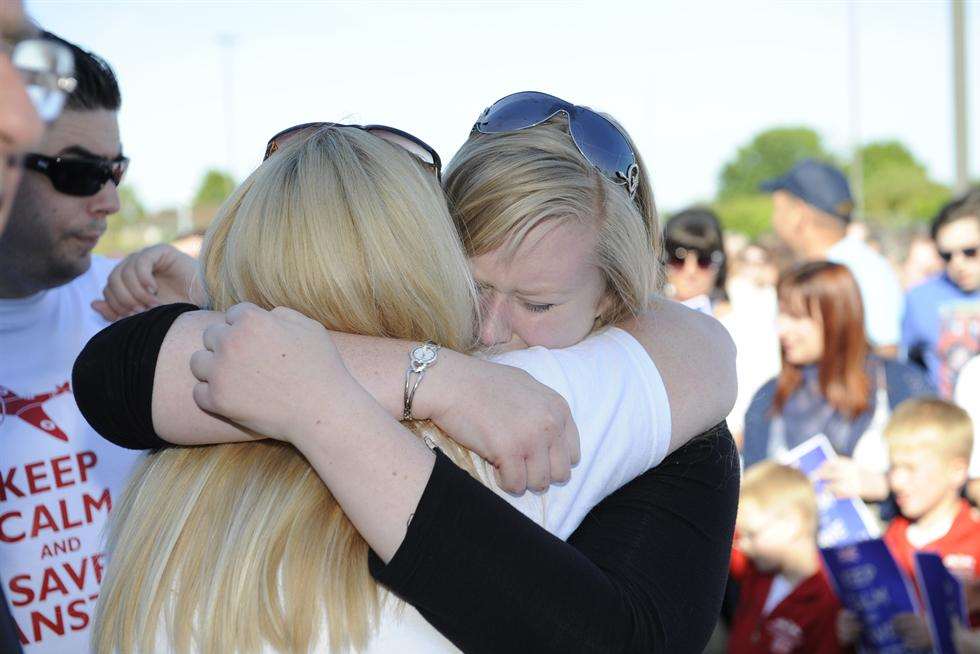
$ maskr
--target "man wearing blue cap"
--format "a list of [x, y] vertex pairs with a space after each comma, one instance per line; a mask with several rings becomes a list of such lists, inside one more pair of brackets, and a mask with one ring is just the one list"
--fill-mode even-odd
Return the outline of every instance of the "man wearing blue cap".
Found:
[[828, 260], [846, 266], [856, 279], [864, 302], [866, 332], [877, 353], [894, 357], [898, 352], [904, 302], [902, 289], [896, 274], [886, 259], [862, 240], [847, 234], [853, 208], [853, 201], [847, 179], [841, 171], [825, 163], [809, 159], [800, 162], [784, 175], [763, 183], [759, 188], [773, 195], [773, 227], [778, 237], [786, 243], [798, 257], [808, 260]]

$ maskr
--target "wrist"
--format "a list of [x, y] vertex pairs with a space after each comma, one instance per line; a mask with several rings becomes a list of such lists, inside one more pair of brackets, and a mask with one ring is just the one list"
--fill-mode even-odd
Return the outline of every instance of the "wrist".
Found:
[[431, 420], [438, 423], [453, 404], [455, 396], [454, 391], [459, 387], [462, 371], [466, 369], [467, 362], [474, 359], [443, 347], [439, 352], [438, 361], [426, 370], [424, 379], [417, 388], [412, 405], [412, 414], [414, 418]]
[[321, 444], [337, 439], [339, 435], [347, 434], [356, 430], [361, 431], [365, 428], [358, 421], [378, 411], [385, 412], [367, 391], [348, 374], [341, 384], [322, 382], [304, 392], [304, 400], [301, 404], [293, 406], [283, 434], [283, 438], [302, 451], [307, 446], [313, 443]]

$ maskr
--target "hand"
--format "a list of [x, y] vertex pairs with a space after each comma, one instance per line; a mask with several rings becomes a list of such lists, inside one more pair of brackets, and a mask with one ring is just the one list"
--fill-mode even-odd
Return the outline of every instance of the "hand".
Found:
[[146, 248], [127, 256], [113, 269], [103, 290], [104, 299], [92, 302], [91, 306], [107, 320], [112, 321], [167, 303], [193, 301], [191, 287], [195, 283], [196, 260], [168, 244], [161, 244]]
[[856, 643], [860, 637], [863, 628], [861, 623], [855, 613], [846, 609], [841, 609], [838, 614], [836, 622], [836, 630], [838, 642], [844, 647], [848, 647]]
[[279, 308], [268, 311], [244, 302], [225, 311], [226, 323], [209, 326], [203, 334], [204, 348], [191, 355], [191, 371], [199, 381], [193, 391], [194, 400], [202, 410], [222, 416], [246, 428], [273, 438], [294, 443], [313, 431], [313, 425], [342, 419], [347, 408], [367, 399], [374, 402], [349, 374], [327, 330], [319, 323], [291, 309]]
[[572, 467], [578, 463], [581, 455], [578, 431], [564, 398], [550, 388], [541, 384], [525, 371], [509, 366], [470, 359], [472, 365], [463, 379], [446, 380], [448, 385], [441, 394], [443, 408], [433, 410], [430, 418], [457, 442], [481, 456], [493, 465], [498, 487], [517, 496], [527, 489], [544, 492], [551, 483], [564, 483], [569, 479]]
[[954, 618], [952, 630], [953, 640], [957, 654], [980, 654], [980, 632], [976, 631], [971, 631], [960, 623], [960, 621]]
[[895, 616], [892, 621], [892, 625], [896, 632], [902, 640], [906, 649], [913, 650], [926, 650], [931, 651], [932, 645], [931, 637], [924, 618], [913, 613], [904, 613]]
[[884, 499], [888, 496], [887, 482], [884, 475], [870, 471], [862, 467], [849, 457], [840, 457], [826, 461], [817, 471], [817, 478], [826, 482], [830, 491], [840, 498], [858, 498], [873, 501], [879, 501]]

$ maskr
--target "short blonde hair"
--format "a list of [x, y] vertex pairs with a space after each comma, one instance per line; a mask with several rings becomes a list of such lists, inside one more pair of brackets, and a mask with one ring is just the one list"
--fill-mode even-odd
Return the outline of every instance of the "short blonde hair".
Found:
[[884, 431], [884, 437], [890, 451], [914, 449], [926, 449], [937, 454], [944, 462], [959, 459], [969, 462], [972, 452], [974, 436], [971, 418], [963, 409], [952, 403], [936, 397], [920, 397], [907, 400], [898, 406], [893, 413]]
[[818, 526], [818, 509], [816, 495], [812, 482], [798, 469], [769, 460], [757, 463], [746, 470], [741, 483], [740, 503], [750, 503], [766, 513], [777, 514], [789, 509], [798, 514], [815, 534]]
[[606, 178], [578, 151], [569, 134], [567, 121], [561, 114], [540, 125], [520, 131], [490, 134], [473, 133], [448, 165], [443, 179], [449, 205], [468, 256], [478, 256], [502, 247], [512, 254], [532, 229], [550, 220], [574, 220], [592, 223], [597, 230], [596, 263], [604, 276], [610, 301], [596, 323], [598, 327], [645, 313], [653, 296], [662, 289], [663, 273], [660, 232], [650, 179], [634, 145], [640, 176], [635, 199], [631, 199], [624, 186]]

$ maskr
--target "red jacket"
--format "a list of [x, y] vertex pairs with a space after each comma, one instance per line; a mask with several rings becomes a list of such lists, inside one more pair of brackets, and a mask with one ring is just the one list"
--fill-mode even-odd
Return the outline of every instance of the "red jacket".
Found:
[[775, 574], [761, 572], [737, 550], [733, 554], [731, 569], [732, 579], [739, 583], [738, 603], [729, 633], [728, 650], [729, 654], [838, 654], [847, 651], [839, 645], [836, 635], [836, 619], [841, 606], [822, 570], [802, 581], [767, 615], [762, 614]]
[[[972, 507], [965, 500], [961, 500], [961, 506], [948, 532], [940, 538], [917, 549], [908, 541], [907, 532], [911, 522], [903, 516], [896, 517], [889, 525], [884, 536], [884, 540], [898, 565], [908, 577], [911, 582], [915, 585], [914, 555], [915, 551], [933, 552], [939, 554], [948, 568], [952, 570], [971, 570], [974, 576], [980, 578], [980, 511]], [[974, 611], [971, 615], [971, 627], [980, 627], [980, 612]]]

